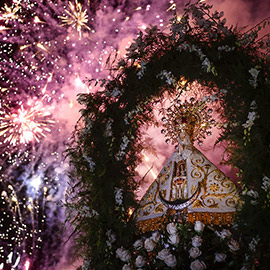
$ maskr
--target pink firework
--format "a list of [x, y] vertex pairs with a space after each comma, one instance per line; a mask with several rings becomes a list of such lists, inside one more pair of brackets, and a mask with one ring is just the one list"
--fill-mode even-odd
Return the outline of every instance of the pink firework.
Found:
[[17, 112], [9, 113], [1, 113], [5, 115], [0, 117], [0, 137], [4, 137], [4, 143], [9, 143], [14, 146], [18, 144], [26, 144], [32, 141], [36, 141], [39, 142], [41, 138], [46, 136], [46, 134], [52, 130], [50, 128], [54, 122], [50, 117], [51, 113], [46, 109], [42, 108], [42, 104], [38, 103], [31, 107], [25, 109], [23, 105], [19, 108]]
[[27, 260], [24, 265], [25, 269], [24, 267], [24, 270], [29, 270], [30, 266], [30, 262], [31, 261]]

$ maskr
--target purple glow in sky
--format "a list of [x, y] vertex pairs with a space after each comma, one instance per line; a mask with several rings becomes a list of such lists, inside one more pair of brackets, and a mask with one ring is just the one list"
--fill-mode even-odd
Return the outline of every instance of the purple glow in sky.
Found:
[[[122, 0], [69, 0], [5, 0], [0, 3], [0, 151], [1, 156], [0, 167], [0, 204], [2, 212], [0, 216], [0, 265], [13, 265], [20, 260], [16, 269], [41, 269], [68, 270], [74, 269], [70, 254], [72, 247], [63, 244], [70, 231], [62, 233], [62, 223], [65, 218], [64, 210], [59, 204], [64, 198], [68, 180], [66, 174], [67, 162], [64, 158], [65, 146], [79, 116], [79, 106], [76, 101], [76, 94], [84, 92], [88, 93], [94, 90], [85, 81], [89, 79], [110, 78], [106, 61], [110, 55], [125, 56], [125, 50], [130, 44], [138, 31], [142, 31], [151, 25], [155, 25], [167, 32], [172, 8], [176, 7], [177, 12], [180, 16], [186, 1], [161, 0], [157, 1], [138, 0], [134, 1]], [[240, 28], [248, 25], [253, 26], [269, 14], [269, 1], [235, 0], [206, 0], [214, 5], [213, 10], [224, 10], [228, 25], [236, 25]], [[158, 128], [149, 130], [149, 135], [156, 138], [153, 143], [158, 150], [156, 157], [150, 155], [140, 169], [146, 171], [153, 165], [153, 169], [148, 181], [152, 181], [173, 149], [166, 146]], [[201, 149], [210, 160], [217, 160], [222, 152], [221, 148], [212, 151], [213, 138], [209, 138]], [[223, 168], [229, 172], [229, 168]]]

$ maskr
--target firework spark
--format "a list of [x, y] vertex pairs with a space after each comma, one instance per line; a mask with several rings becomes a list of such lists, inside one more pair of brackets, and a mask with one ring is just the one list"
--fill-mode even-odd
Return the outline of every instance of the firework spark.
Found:
[[30, 265], [30, 261], [28, 260], [27, 260], [24, 265], [25, 269], [24, 267], [25, 270], [29, 270]]
[[62, 26], [65, 25], [70, 25], [76, 29], [79, 33], [81, 39], [81, 35], [82, 27], [86, 27], [89, 31], [90, 29], [86, 24], [88, 21], [88, 17], [86, 8], [83, 12], [82, 8], [82, 4], [75, 0], [75, 4], [74, 4], [71, 2], [69, 2], [69, 7], [70, 11], [66, 10], [64, 11], [66, 12], [68, 16], [60, 16], [60, 17], [62, 20]]
[[4, 143], [10, 142], [9, 143], [14, 146], [18, 144], [26, 144], [34, 140], [38, 142], [40, 141], [41, 137], [46, 137], [45, 133], [51, 131], [50, 127], [54, 122], [50, 117], [51, 113], [44, 108], [42, 108], [40, 103], [36, 103], [35, 106], [25, 109], [23, 105], [22, 105], [17, 112], [4, 114], [3, 111], [4, 116], [0, 116], [0, 137], [3, 136], [4, 138]]
[[18, 5], [13, 6], [9, 7], [6, 3], [2, 9], [2, 13], [3, 12], [0, 16], [0, 20], [6, 21], [5, 22], [7, 25], [9, 22], [10, 21], [19, 19], [19, 15], [18, 17], [17, 13], [20, 9], [20, 6]]

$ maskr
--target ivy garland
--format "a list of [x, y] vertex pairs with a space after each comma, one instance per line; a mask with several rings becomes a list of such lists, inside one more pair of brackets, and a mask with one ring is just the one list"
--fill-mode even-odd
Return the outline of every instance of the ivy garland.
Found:
[[[270, 86], [269, 65], [266, 60], [267, 48], [262, 53], [266, 43], [263, 38], [256, 42], [258, 30], [270, 22], [266, 20], [251, 30], [243, 33], [225, 26], [226, 21], [223, 17], [223, 12], [211, 12], [211, 6], [199, 2], [195, 4], [188, 4], [182, 17], [174, 16], [171, 21], [171, 30], [169, 34], [162, 32], [155, 27], [146, 30], [144, 35], [141, 31], [128, 50], [127, 56], [116, 64], [112, 64], [111, 72], [114, 79], [97, 81], [104, 90], [91, 94], [80, 94], [78, 101], [85, 107], [81, 111], [82, 115], [75, 129], [68, 154], [73, 169], [70, 173], [71, 187], [67, 194], [66, 203], [70, 219], [75, 227], [78, 251], [85, 260], [83, 269], [121, 269], [123, 262], [117, 258], [116, 251], [125, 246], [131, 246], [136, 238], [134, 223], [128, 212], [138, 206], [134, 193], [139, 184], [136, 180], [136, 167], [142, 160], [141, 152], [148, 145], [144, 141], [141, 127], [145, 125], [155, 125], [153, 107], [167, 94], [174, 94], [184, 90], [179, 83], [184, 78], [189, 84], [195, 81], [209, 89], [209, 96], [218, 98], [221, 105], [220, 114], [223, 122], [222, 133], [219, 140], [228, 142], [227, 152], [229, 156], [228, 162], [240, 170], [244, 204], [238, 218], [238, 225], [244, 228], [241, 239], [257, 239], [257, 249], [251, 256], [247, 250], [243, 250], [246, 268], [267, 265], [270, 254], [262, 251], [269, 247], [270, 233], [270, 119]], [[239, 269], [239, 263], [224, 267], [224, 269]], [[146, 269], [171, 269], [163, 265], [159, 267]], [[130, 262], [125, 269], [133, 268]]]

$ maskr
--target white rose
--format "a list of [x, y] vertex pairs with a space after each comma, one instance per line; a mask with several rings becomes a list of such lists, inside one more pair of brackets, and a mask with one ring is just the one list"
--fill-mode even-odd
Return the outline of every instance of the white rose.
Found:
[[190, 257], [194, 259], [200, 256], [202, 253], [199, 249], [198, 247], [192, 247], [189, 251], [189, 253]]
[[178, 245], [180, 241], [180, 239], [178, 235], [179, 234], [171, 234], [169, 237], [169, 241], [168, 242], [173, 245]]
[[106, 233], [107, 238], [108, 236], [108, 241], [106, 241], [107, 245], [110, 246], [112, 246], [110, 245], [116, 241], [116, 237], [115, 234], [113, 234], [111, 230], [108, 230]]
[[127, 250], [125, 250], [122, 246], [120, 249], [119, 247], [116, 251], [116, 256], [120, 258], [120, 260], [123, 260], [121, 261], [125, 262], [131, 259], [131, 256]]
[[251, 68], [249, 71], [249, 72], [253, 78], [257, 78], [258, 74], [259, 74], [260, 70], [258, 70], [255, 68]]
[[228, 229], [223, 229], [221, 232], [217, 231], [216, 232], [216, 233], [220, 238], [225, 239], [227, 236], [227, 238], [231, 237], [232, 234], [231, 233]]
[[231, 251], [238, 251], [240, 248], [239, 243], [235, 240], [233, 239], [232, 238], [228, 244], [229, 247]]
[[158, 242], [160, 238], [160, 234], [157, 230], [156, 232], [153, 232], [151, 237], [149, 238], [156, 242]]
[[166, 227], [168, 233], [171, 234], [176, 234], [177, 232], [177, 224], [175, 223], [169, 223]]
[[170, 253], [168, 249], [164, 249], [159, 252], [158, 253], [157, 258], [161, 260], [165, 260], [168, 256], [169, 258]]
[[198, 260], [193, 261], [190, 266], [190, 269], [193, 270], [201, 270], [206, 269], [206, 266], [204, 262], [197, 259]]
[[144, 266], [146, 262], [144, 258], [144, 256], [143, 258], [140, 254], [136, 259], [135, 261], [136, 267], [138, 267], [139, 268]]
[[137, 240], [134, 242], [133, 247], [137, 250], [141, 249], [143, 246], [143, 241], [144, 240], [140, 239], [138, 240]]
[[204, 230], [205, 225], [200, 221], [195, 221], [194, 228], [194, 229], [196, 232], [200, 232]]
[[125, 264], [122, 268], [122, 270], [132, 270], [130, 266], [127, 264]]
[[175, 267], [177, 265], [177, 261], [175, 256], [171, 254], [169, 256], [164, 259], [164, 263], [165, 262], [167, 266], [171, 267]]
[[197, 235], [193, 237], [192, 240], [192, 246], [195, 247], [200, 247], [202, 243], [202, 238], [199, 236]]
[[226, 254], [222, 253], [215, 253], [215, 261], [217, 262], [221, 262], [225, 261], [225, 260], [227, 256]]
[[147, 238], [144, 243], [144, 246], [147, 251], [150, 252], [155, 248], [156, 244], [152, 239], [148, 238]]

